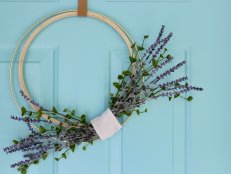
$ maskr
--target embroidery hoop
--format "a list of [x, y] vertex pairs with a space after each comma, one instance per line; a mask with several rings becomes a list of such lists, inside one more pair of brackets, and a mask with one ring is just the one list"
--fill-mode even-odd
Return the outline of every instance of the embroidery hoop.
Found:
[[[15, 103], [18, 109], [20, 110], [20, 105], [16, 98], [15, 93], [13, 86], [13, 66], [16, 55], [22, 45], [22, 50], [20, 54], [20, 56], [18, 68], [18, 76], [21, 88], [28, 97], [30, 97], [30, 96], [24, 81], [23, 66], [27, 51], [34, 38], [44, 29], [51, 24], [59, 20], [69, 17], [75, 17], [79, 16], [78, 14], [78, 10], [69, 10], [65, 11], [62, 11], [48, 16], [39, 21], [32, 26], [23, 36], [16, 47], [12, 56], [10, 66], [10, 83], [11, 93], [13, 97]], [[97, 19], [107, 24], [117, 31], [117, 32], [122, 38], [125, 42], [129, 50], [130, 54], [131, 56], [132, 54], [132, 50], [131, 45], [134, 43], [132, 39], [126, 31], [125, 29], [124, 29], [117, 23], [111, 19], [101, 14], [95, 12], [87, 11], [87, 12], [86, 16], [92, 18]], [[51, 121], [56, 124], [60, 124], [60, 121], [56, 120], [57, 119], [50, 118]], [[40, 109], [33, 104], [29, 104], [31, 105], [33, 109], [38, 110]], [[44, 114], [43, 113], [43, 118], [48, 119], [49, 117], [48, 115]], [[135, 74], [135, 64], [133, 64], [133, 71]], [[129, 117], [124, 121], [124, 125], [130, 117]], [[23, 42], [25, 42], [24, 46]]]

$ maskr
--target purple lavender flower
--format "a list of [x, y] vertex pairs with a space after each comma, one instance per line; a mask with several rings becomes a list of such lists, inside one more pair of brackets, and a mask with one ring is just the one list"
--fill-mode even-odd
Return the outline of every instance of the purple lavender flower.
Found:
[[167, 76], [174, 72], [185, 64], [186, 64], [186, 61], [185, 60], [179, 63], [175, 66], [174, 66], [171, 68], [167, 70], [163, 73], [161, 75], [157, 76], [155, 80], [154, 80], [150, 83], [156, 84], [159, 80], [163, 79]]
[[176, 79], [176, 80], [165, 83], [159, 84], [159, 87], [171, 86], [178, 83], [188, 80], [188, 77], [186, 76], [184, 77], [183, 77]]
[[21, 89], [20, 92], [20, 93], [23, 98], [24, 96], [25, 101], [26, 100], [35, 106], [41, 109], [43, 109], [43, 107], [38, 103], [33, 100], [27, 96], [25, 94]]
[[[163, 24], [160, 30], [159, 34], [155, 42], [155, 43], [152, 44], [146, 51], [143, 56], [143, 58], [147, 56], [147, 55], [148, 53], [149, 55], [153, 53], [153, 52], [160, 42], [160, 40], [164, 32], [164, 30], [165, 26]], [[148, 58], [148, 57], [145, 59], [147, 60]]]
[[[161, 41], [162, 42], [160, 46], [155, 52], [152, 56], [153, 59], [157, 57], [157, 56], [163, 48], [164, 48], [171, 38], [173, 34], [174, 33], [170, 33], [168, 36]], [[151, 63], [151, 60], [150, 61]]]

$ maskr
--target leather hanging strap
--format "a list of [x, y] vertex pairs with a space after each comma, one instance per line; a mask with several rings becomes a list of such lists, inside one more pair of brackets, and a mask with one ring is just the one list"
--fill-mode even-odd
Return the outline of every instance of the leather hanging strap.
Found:
[[88, 12], [87, 7], [87, 0], [78, 0], [78, 16], [87, 16], [87, 10]]

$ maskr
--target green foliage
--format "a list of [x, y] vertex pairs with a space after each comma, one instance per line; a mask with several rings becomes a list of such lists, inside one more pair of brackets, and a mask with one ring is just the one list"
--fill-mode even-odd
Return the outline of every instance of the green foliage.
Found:
[[178, 98], [180, 95], [181, 94], [178, 94], [174, 95], [174, 98]]
[[172, 59], [172, 57], [169, 53], [166, 58], [168, 59]]
[[82, 115], [80, 119], [80, 122], [84, 124], [85, 122], [86, 124], [86, 115]]
[[157, 68], [158, 66], [158, 61], [156, 59], [152, 59], [152, 64], [154, 68]]
[[65, 116], [67, 119], [71, 119], [73, 117], [69, 114], [65, 114], [67, 115]]
[[39, 164], [39, 161], [37, 160], [32, 163], [35, 165]]
[[144, 38], [145, 39], [149, 38], [149, 35], [145, 35]]
[[66, 159], [67, 157], [66, 153], [62, 153], [62, 158]]
[[118, 79], [120, 80], [124, 79], [124, 76], [122, 75], [118, 75]]
[[139, 110], [136, 111], [138, 116], [139, 114], [140, 116], [140, 111]]
[[57, 126], [55, 129], [56, 133], [59, 134], [62, 130], [62, 126]]
[[21, 174], [27, 174], [27, 170], [26, 169], [22, 169], [21, 172]]
[[73, 153], [75, 151], [76, 145], [74, 144], [70, 145], [69, 147]]
[[86, 149], [86, 146], [83, 146], [82, 149], [84, 151], [86, 151], [87, 147]]
[[113, 86], [119, 90], [121, 87], [121, 85], [119, 83], [115, 82], [114, 81]]
[[122, 115], [131, 116], [132, 112], [131, 114], [131, 111], [127, 111], [125, 110], [121, 112], [120, 113], [118, 116], [119, 117], [124, 116]]
[[128, 70], [124, 71], [121, 73], [125, 76], [131, 76], [133, 74]]
[[190, 96], [187, 98], [187, 102], [188, 100], [189, 102], [193, 100], [193, 98], [194, 97]]
[[29, 166], [27, 165], [21, 165], [17, 170], [21, 172], [21, 174], [26, 174], [27, 172], [27, 170]]
[[41, 118], [42, 114], [42, 110], [39, 110], [36, 115], [36, 118], [39, 119]]
[[130, 56], [129, 58], [131, 63], [133, 63], [137, 61], [137, 59], [133, 57]]
[[133, 43], [131, 46], [132, 50], [134, 47], [135, 49], [136, 43]]
[[40, 126], [39, 129], [42, 134], [46, 133], [47, 130], [42, 126]]
[[24, 116], [27, 112], [26, 108], [23, 106], [21, 109], [21, 115]]
[[94, 141], [93, 139], [91, 142], [90, 140], [90, 144], [93, 145]]
[[52, 112], [56, 114], [57, 112], [58, 114], [58, 112], [55, 106], [52, 107]]
[[19, 141], [15, 140], [13, 140], [13, 144], [15, 144], [15, 145], [19, 143]]
[[145, 70], [143, 73], [143, 76], [149, 76], [149, 72]]
[[141, 46], [137, 46], [138, 51], [143, 51], [144, 49], [145, 48]]
[[43, 160], [47, 160], [46, 159], [48, 155], [49, 154], [45, 153], [42, 155]]

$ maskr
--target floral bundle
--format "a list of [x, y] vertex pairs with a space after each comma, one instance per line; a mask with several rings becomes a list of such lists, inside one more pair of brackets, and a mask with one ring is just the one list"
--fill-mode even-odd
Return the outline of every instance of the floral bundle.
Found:
[[[183, 77], [167, 82], [163, 81], [170, 75], [186, 64], [186, 61], [183, 61], [166, 70], [163, 70], [164, 67], [174, 60], [173, 56], [167, 53], [168, 51], [166, 46], [172, 36], [172, 32], [165, 37], [163, 35], [165, 26], [162, 26], [158, 36], [154, 43], [147, 49], [144, 48], [144, 44], [148, 37], [149, 36], [144, 36], [143, 42], [139, 45], [135, 43], [131, 46], [133, 53], [129, 58], [130, 60], [130, 64], [127, 70], [118, 75], [118, 81], [113, 83], [114, 87], [118, 90], [115, 94], [111, 94], [110, 99], [109, 107], [116, 117], [120, 117], [124, 116], [129, 117], [135, 113], [135, 114], [139, 115], [144, 112], [147, 112], [147, 109], [141, 110], [140, 106], [146, 103], [150, 100], [159, 98], [160, 97], [166, 97], [170, 100], [177, 98], [182, 98], [188, 101], [192, 101], [193, 97], [189, 96], [185, 97], [185, 94], [193, 90], [202, 92], [203, 88], [192, 86], [187, 83], [187, 76]], [[75, 110], [70, 110], [66, 108], [60, 113], [54, 106], [52, 109], [47, 109], [25, 95], [23, 91], [20, 91], [21, 95], [29, 102], [40, 109], [37, 111], [32, 111], [28, 110], [24, 107], [21, 108], [21, 116], [11, 116], [11, 119], [22, 122], [25, 122], [29, 129], [30, 133], [28, 137], [18, 140], [13, 140], [14, 145], [4, 148], [5, 153], [11, 153], [19, 151], [24, 152], [23, 160], [11, 165], [12, 168], [17, 168], [22, 174], [26, 174], [28, 168], [33, 164], [38, 164], [41, 159], [45, 160], [50, 152], [61, 152], [60, 158], [55, 158], [56, 161], [67, 158], [67, 152], [70, 151], [74, 152], [76, 146], [85, 143], [82, 150], [86, 150], [87, 146], [99, 138], [99, 137], [91, 124], [87, 120], [86, 115], [78, 115]], [[53, 123], [50, 119], [55, 119], [59, 121], [58, 125]], [[43, 114], [48, 115], [48, 119], [44, 119]]]

